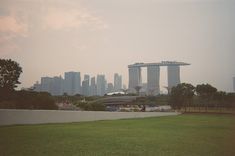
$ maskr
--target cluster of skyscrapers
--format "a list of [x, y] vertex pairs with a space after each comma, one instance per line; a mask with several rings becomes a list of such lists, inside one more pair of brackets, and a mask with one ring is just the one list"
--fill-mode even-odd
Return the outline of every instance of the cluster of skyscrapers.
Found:
[[121, 91], [122, 87], [122, 76], [116, 73], [114, 75], [114, 82], [112, 83], [107, 83], [107, 81], [105, 77], [105, 75], [97, 75], [97, 77], [91, 77], [90, 79], [90, 75], [85, 74], [82, 82], [81, 77], [81, 73], [79, 72], [65, 72], [64, 75], [64, 79], [60, 76], [50, 77], [41, 77], [41, 83], [37, 82], [33, 87], [35, 91], [42, 92], [48, 92], [52, 94], [53, 95], [62, 95], [65, 93], [69, 95], [74, 95], [78, 94], [86, 96], [97, 96], [95, 95], [101, 96], [106, 95], [104, 94], [114, 92], [118, 91]]

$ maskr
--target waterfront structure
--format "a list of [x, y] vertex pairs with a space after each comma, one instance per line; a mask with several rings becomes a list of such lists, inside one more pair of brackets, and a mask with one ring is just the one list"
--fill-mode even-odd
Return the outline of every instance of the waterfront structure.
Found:
[[106, 84], [105, 75], [97, 75], [97, 95], [102, 96], [105, 94], [106, 88]]
[[114, 76], [114, 90], [115, 92], [120, 91], [121, 91], [122, 87], [122, 76], [117, 73], [115, 73]]
[[135, 88], [138, 86], [142, 86], [141, 69], [143, 67], [147, 67], [147, 93], [156, 95], [160, 93], [160, 84], [159, 86], [160, 78], [160, 66], [167, 66], [168, 70], [168, 88], [173, 88], [171, 87], [175, 86], [180, 83], [180, 66], [190, 65], [190, 64], [182, 62], [170, 61], [163, 61], [159, 63], [136, 63], [128, 66], [129, 70], [129, 91], [131, 92], [135, 92]]
[[80, 72], [65, 72], [64, 77], [65, 78], [64, 83], [64, 92], [68, 94], [69, 95], [81, 94], [81, 79]]

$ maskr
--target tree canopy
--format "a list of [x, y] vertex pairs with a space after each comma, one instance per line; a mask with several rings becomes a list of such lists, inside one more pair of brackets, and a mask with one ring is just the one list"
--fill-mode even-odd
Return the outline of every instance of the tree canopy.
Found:
[[7, 91], [15, 90], [14, 89], [18, 83], [19, 85], [20, 83], [18, 79], [19, 79], [21, 72], [22, 74], [22, 69], [18, 63], [9, 59], [0, 59], [0, 90]]
[[202, 98], [207, 99], [212, 97], [217, 91], [217, 89], [209, 84], [199, 84], [201, 85], [197, 85], [196, 88], [196, 93]]
[[180, 109], [184, 106], [185, 107], [190, 104], [194, 95], [195, 89], [196, 88], [192, 85], [187, 83], [183, 83], [179, 84], [175, 87], [172, 88], [170, 96], [170, 101], [172, 102], [170, 102], [173, 108]]

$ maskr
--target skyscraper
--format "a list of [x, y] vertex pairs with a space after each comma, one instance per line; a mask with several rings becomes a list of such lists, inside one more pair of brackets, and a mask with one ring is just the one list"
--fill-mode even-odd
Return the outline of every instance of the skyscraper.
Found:
[[156, 95], [160, 93], [159, 81], [160, 79], [160, 67], [158, 66], [148, 66], [147, 69], [147, 93], [151, 95]]
[[114, 87], [112, 83], [108, 83], [107, 86], [107, 93], [110, 93], [114, 91]]
[[141, 86], [142, 82], [141, 75], [141, 67], [133, 67], [129, 68], [129, 88], [132, 93], [134, 91], [135, 93], [135, 87], [137, 86]]
[[168, 88], [171, 88], [178, 85], [180, 82], [180, 67], [176, 65], [170, 65], [172, 66], [168, 66]]
[[62, 95], [63, 93], [63, 80], [61, 76], [60, 77], [56, 76], [52, 78], [52, 82], [51, 87], [52, 87], [51, 92], [52, 95]]
[[106, 86], [105, 88], [106, 84], [105, 75], [97, 75], [97, 95], [102, 96], [105, 94], [105, 90]]
[[121, 91], [122, 87], [122, 76], [116, 73], [114, 75], [114, 91]]
[[52, 89], [52, 83], [53, 79], [50, 77], [41, 77], [41, 90], [42, 92], [46, 92], [51, 93]]
[[81, 94], [81, 81], [80, 72], [65, 72], [64, 88], [64, 92], [68, 94], [69, 95]]
[[82, 82], [82, 94], [86, 96], [89, 96], [89, 82], [90, 76], [88, 75], [84, 75], [84, 80]]
[[97, 95], [96, 85], [95, 78], [96, 77], [92, 77], [91, 80], [90, 90], [90, 94], [88, 95], [93, 96]]
[[63, 79], [60, 75], [60, 77], [56, 76], [52, 78], [50, 77], [41, 77], [41, 83], [40, 85], [37, 81], [36, 83], [33, 88], [34, 88], [34, 91], [41, 92], [47, 92], [51, 94], [52, 95], [62, 95], [63, 93]]

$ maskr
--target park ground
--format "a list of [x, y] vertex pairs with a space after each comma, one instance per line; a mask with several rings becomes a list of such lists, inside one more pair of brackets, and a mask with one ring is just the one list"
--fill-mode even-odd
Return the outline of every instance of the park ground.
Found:
[[104, 156], [127, 155], [140, 156], [147, 155], [151, 156], [155, 155], [162, 156], [235, 156], [235, 115], [219, 114], [183, 114], [183, 115], [163, 117], [156, 117], [136, 119], [132, 119], [105, 121], [86, 122], [62, 124], [25, 125], [7, 126], [0, 127], [0, 156], [25, 156], [29, 155], [40, 156], [62, 156], [66, 155], [71, 156]]

